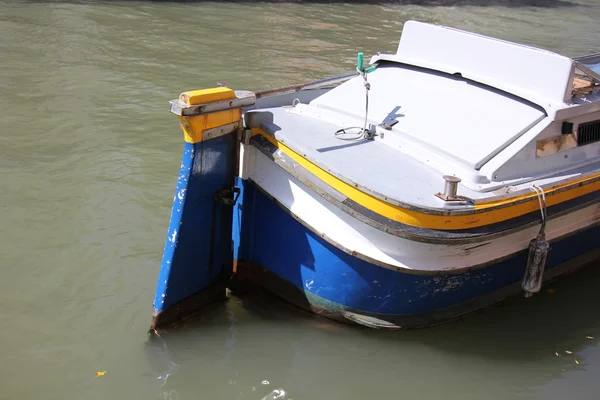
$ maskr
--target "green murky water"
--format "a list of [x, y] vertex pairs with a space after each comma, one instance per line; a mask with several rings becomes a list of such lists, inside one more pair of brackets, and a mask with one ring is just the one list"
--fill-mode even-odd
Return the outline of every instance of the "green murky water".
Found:
[[600, 274], [595, 265], [568, 277], [532, 299], [516, 299], [453, 324], [432, 329], [407, 332], [375, 332], [341, 326], [298, 313], [270, 300], [243, 306], [235, 299], [206, 311], [183, 326], [149, 342], [146, 335], [182, 145], [181, 131], [166, 102], [186, 90], [213, 86], [221, 79], [238, 89], [260, 89], [351, 72], [356, 53], [394, 52], [405, 20], [425, 20], [537, 46], [574, 56], [600, 51], [600, 3], [594, 0], [408, 1], [393, 3], [261, 2], [0, 1], [0, 291], [2, 330], [0, 345], [0, 399], [261, 399], [275, 389], [285, 389], [288, 399], [513, 399], [595, 399], [600, 391], [600, 318]]

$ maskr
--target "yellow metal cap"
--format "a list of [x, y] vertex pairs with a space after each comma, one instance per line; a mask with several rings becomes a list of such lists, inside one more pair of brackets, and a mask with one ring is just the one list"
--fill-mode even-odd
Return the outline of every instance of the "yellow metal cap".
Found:
[[234, 99], [236, 98], [235, 92], [232, 89], [224, 87], [218, 87], [216, 88], [204, 89], [185, 92], [180, 94], [179, 99], [187, 105], [193, 105], [204, 104]]

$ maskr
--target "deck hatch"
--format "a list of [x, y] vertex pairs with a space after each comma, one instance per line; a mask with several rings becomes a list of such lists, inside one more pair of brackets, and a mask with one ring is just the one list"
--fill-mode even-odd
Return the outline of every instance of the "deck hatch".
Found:
[[578, 134], [577, 138], [578, 146], [582, 146], [588, 144], [600, 141], [600, 120], [595, 120], [597, 121], [593, 121], [580, 124], [578, 128]]

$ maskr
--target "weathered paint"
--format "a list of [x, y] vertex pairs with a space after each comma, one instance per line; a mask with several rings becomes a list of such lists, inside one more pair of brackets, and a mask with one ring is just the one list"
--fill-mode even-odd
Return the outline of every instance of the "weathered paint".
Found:
[[[344, 312], [354, 313], [355, 319], [364, 316], [376, 316], [381, 320], [405, 320], [411, 316], [418, 317], [419, 325], [427, 325], [427, 317], [451, 307], [470, 303], [481, 297], [501, 298], [498, 294], [516, 286], [522, 280], [528, 252], [523, 251], [483, 268], [454, 275], [437, 276], [408, 274], [379, 267], [359, 259], [336, 248], [311, 231], [267, 197], [252, 184], [245, 182], [243, 202], [236, 205], [236, 216], [244, 209], [253, 211], [242, 214], [242, 224], [235, 230], [234, 241], [239, 245], [241, 237], [253, 240], [242, 239], [244, 245], [236, 254], [238, 260], [254, 267], [249, 274], [253, 280], [284, 298], [311, 310], [339, 318], [349, 318]], [[547, 271], [597, 247], [596, 239], [600, 232], [597, 226], [551, 243], [552, 248], [547, 260]]]
[[229, 278], [232, 272], [231, 230], [232, 220], [232, 206], [215, 201], [215, 193], [220, 190], [232, 187], [234, 182], [236, 147], [235, 134], [228, 134], [209, 141], [184, 144], [180, 170], [172, 206], [171, 215], [154, 301], [154, 309], [155, 323], [161, 319], [170, 319], [162, 313], [175, 312], [177, 304], [185, 299], [195, 295], [205, 301], [205, 296], [198, 296], [199, 291], [208, 290]]

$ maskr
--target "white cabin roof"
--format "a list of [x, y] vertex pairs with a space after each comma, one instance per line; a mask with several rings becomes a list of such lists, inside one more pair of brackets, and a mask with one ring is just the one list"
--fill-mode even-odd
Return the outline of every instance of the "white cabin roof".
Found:
[[[519, 99], [461, 79], [455, 79], [444, 74], [429, 73], [409, 68], [400, 68], [396, 66], [384, 66], [369, 75], [370, 90], [369, 97], [369, 121], [378, 125], [391, 113], [395, 114], [398, 121], [393, 130], [407, 139], [421, 144], [420, 148], [428, 148], [432, 151], [451, 157], [471, 168], [478, 170], [491, 158], [546, 116], [543, 110]], [[359, 77], [348, 82], [312, 101], [311, 106], [353, 116], [358, 119], [365, 116], [365, 90]], [[427, 155], [412, 154], [417, 157]]]
[[[379, 125], [391, 112], [397, 115], [391, 138], [398, 134], [398, 144], [393, 140], [384, 141], [428, 164], [435, 163], [440, 170], [453, 169], [448, 162], [478, 173], [491, 160], [510, 146], [512, 155], [517, 140], [531, 140], [553, 120], [587, 115], [600, 110], [597, 94], [589, 93], [583, 97], [575, 95], [578, 85], [597, 85], [600, 77], [593, 69], [598, 57], [590, 56], [576, 60], [552, 52], [446, 27], [413, 21], [405, 23], [396, 55], [376, 55], [370, 62], [377, 63], [377, 69], [367, 75], [371, 89], [369, 93], [369, 123]], [[341, 126], [353, 126], [364, 117], [365, 103], [363, 81], [358, 76], [317, 98], [299, 112]], [[494, 164], [507, 162], [511, 155], [507, 153]]]
[[374, 56], [371, 61], [388, 60], [428, 68], [453, 74], [460, 74], [465, 78], [480, 82], [511, 93], [547, 108], [561, 108], [572, 99], [572, 87], [577, 63], [571, 58], [545, 50], [514, 43], [448, 27], [407, 20], [404, 26], [396, 54]]
[[[579, 124], [600, 120], [600, 94], [598, 89], [600, 54], [572, 59], [550, 52], [444, 27], [409, 21], [405, 25], [397, 54], [375, 56], [372, 60], [378, 67], [368, 74], [369, 92], [368, 124], [376, 126], [377, 134], [370, 140], [343, 141], [335, 134], [341, 129], [363, 126], [365, 115], [365, 90], [363, 77], [357, 76], [322, 94], [307, 97], [308, 104], [297, 101], [291, 106], [262, 109], [247, 117], [248, 127], [259, 127], [314, 164], [349, 183], [386, 200], [437, 208], [442, 200], [432, 195], [439, 187], [443, 175], [455, 175], [461, 179], [461, 194], [475, 200], [504, 194], [507, 186], [527, 191], [526, 182], [555, 182], [572, 175], [596, 170], [600, 140], [579, 146], [575, 137]], [[563, 138], [569, 139], [569, 147], [558, 148]], [[382, 126], [383, 121], [396, 120], [394, 126]], [[442, 208], [455, 207], [444, 202]]]

